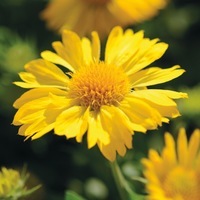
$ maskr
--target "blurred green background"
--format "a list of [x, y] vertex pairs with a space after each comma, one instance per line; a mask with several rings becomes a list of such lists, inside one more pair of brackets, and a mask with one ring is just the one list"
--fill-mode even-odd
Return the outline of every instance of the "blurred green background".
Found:
[[[52, 133], [47, 134], [38, 140], [33, 141], [29, 140], [25, 141], [23, 137], [17, 135], [18, 129], [11, 124], [15, 111], [11, 104], [25, 91], [12, 84], [13, 81], [19, 80], [17, 72], [23, 71], [23, 65], [30, 60], [40, 57], [40, 52], [47, 49], [51, 49], [51, 42], [61, 39], [58, 35], [46, 29], [44, 21], [39, 18], [39, 14], [44, 8], [48, 1], [36, 0], [1, 0], [0, 3], [0, 129], [0, 167], [4, 166], [14, 168], [22, 168], [25, 164], [31, 174], [29, 181], [30, 186], [40, 183], [44, 186], [28, 199], [41, 200], [65, 200], [65, 190], [71, 190], [75, 191], [87, 199], [96, 200], [117, 200], [119, 199], [115, 184], [110, 170], [108, 161], [105, 160], [96, 147], [88, 151], [86, 143], [78, 144], [73, 140], [67, 140], [63, 137], [56, 136]], [[154, 18], [141, 24], [130, 26], [135, 31], [145, 29], [145, 36], [152, 39], [157, 38], [169, 44], [169, 48], [163, 57], [154, 64], [164, 68], [177, 64], [187, 71], [182, 76], [168, 83], [158, 86], [166, 89], [171, 88], [178, 91], [188, 92], [190, 99], [178, 101], [179, 108], [182, 116], [164, 125], [156, 131], [148, 131], [146, 135], [136, 133], [133, 140], [134, 149], [128, 151], [124, 158], [118, 158], [119, 163], [123, 172], [138, 193], [144, 193], [144, 188], [142, 183], [132, 180], [132, 177], [142, 175], [142, 168], [139, 162], [141, 158], [146, 156], [149, 148], [152, 147], [161, 150], [163, 143], [163, 135], [165, 131], [170, 131], [176, 136], [179, 127], [184, 126], [189, 134], [196, 128], [200, 128], [200, 84], [199, 80], [200, 74], [200, 0], [174, 0]]]

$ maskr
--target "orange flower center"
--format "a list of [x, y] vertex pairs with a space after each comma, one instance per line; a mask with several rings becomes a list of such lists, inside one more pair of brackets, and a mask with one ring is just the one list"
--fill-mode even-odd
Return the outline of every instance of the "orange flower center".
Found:
[[111, 0], [83, 0], [84, 2], [98, 5], [102, 5], [107, 3]]
[[164, 190], [166, 194], [167, 197], [171, 197], [173, 199], [179, 198], [185, 200], [199, 200], [200, 196], [200, 180], [199, 180], [197, 175], [194, 170], [186, 169], [185, 169], [182, 167], [177, 167], [171, 171], [167, 176], [164, 182]]
[[87, 107], [90, 106], [91, 110], [98, 111], [102, 105], [116, 105], [123, 100], [124, 96], [130, 91], [130, 86], [128, 78], [124, 72], [116, 66], [112, 65], [108, 65], [102, 62], [83, 67], [76, 72], [72, 77], [71, 81], [69, 85], [69, 93], [70, 97], [77, 100], [78, 105]]

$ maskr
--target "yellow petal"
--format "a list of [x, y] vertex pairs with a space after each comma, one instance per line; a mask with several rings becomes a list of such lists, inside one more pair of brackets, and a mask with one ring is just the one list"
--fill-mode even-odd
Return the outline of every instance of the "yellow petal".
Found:
[[[116, 0], [115, 2], [121, 9], [125, 11], [125, 12], [132, 20], [136, 22], [148, 19], [153, 16], [158, 12], [158, 9], [161, 9], [165, 7], [167, 2], [164, 0], [163, 1], [161, 0], [142, 1], [138, 1], [126, 0], [127, 1]], [[121, 18], [121, 16], [117, 16], [119, 18]], [[115, 14], [117, 15], [117, 13]]]
[[181, 116], [181, 115], [178, 110], [177, 107], [178, 106], [166, 106], [156, 105], [152, 105], [152, 107], [154, 107], [162, 116], [166, 116], [163, 118], [162, 117], [162, 121], [166, 123], [170, 122], [169, 121], [169, 119], [168, 118], [164, 118], [166, 117], [175, 118]]
[[137, 98], [145, 99], [154, 103], [157, 104], [165, 106], [176, 106], [176, 103], [162, 92], [161, 90], [151, 89], [147, 89], [149, 90], [139, 90], [132, 92], [132, 96], [139, 97]]
[[92, 56], [94, 60], [94, 61], [98, 62], [100, 58], [100, 47], [101, 49], [100, 44], [100, 40], [98, 35], [97, 32], [92, 32]]
[[41, 57], [46, 60], [55, 64], [58, 64], [65, 67], [71, 71], [74, 72], [75, 70], [68, 62], [56, 54], [50, 51], [46, 50], [47, 51], [44, 51], [41, 53]]
[[123, 64], [132, 58], [137, 50], [138, 50], [138, 46], [139, 46], [143, 38], [143, 31], [141, 31], [137, 33], [134, 34], [133, 31], [128, 29], [123, 35], [122, 27], [115, 27], [111, 32], [108, 38], [107, 45], [106, 43], [105, 58], [105, 62], [109, 64], [114, 64], [117, 66], [123, 66], [124, 71], [128, 65]]
[[165, 164], [171, 168], [175, 166], [177, 164], [177, 160], [175, 146], [175, 142], [171, 134], [170, 133], [166, 133], [165, 136], [165, 150], [163, 152], [162, 157], [163, 155], [163, 159], [165, 163]]
[[52, 130], [54, 127], [54, 123], [50, 124], [46, 125], [48, 126], [43, 127], [43, 129], [42, 129], [38, 132], [32, 136], [32, 140], [37, 139], [41, 137]]
[[167, 69], [163, 69], [156, 67], [151, 67], [151, 68], [139, 71], [129, 76], [132, 87], [144, 87], [158, 84], [166, 82], [171, 80], [181, 75], [186, 71], [182, 69], [178, 69], [181, 67], [177, 65], [175, 66]]
[[180, 165], [186, 166], [187, 165], [188, 151], [188, 145], [185, 129], [183, 128], [181, 128], [178, 135], [177, 144], [177, 150], [178, 158]]
[[35, 99], [39, 99], [39, 98], [47, 96], [51, 93], [55, 94], [56, 95], [62, 96], [66, 96], [66, 92], [62, 90], [55, 88], [35, 88], [37, 89], [33, 89], [26, 92], [19, 97], [21, 98], [19, 98], [14, 102], [13, 106], [16, 108], [18, 108], [31, 101]]
[[100, 115], [93, 112], [92, 111], [89, 119], [88, 132], [87, 134], [88, 148], [91, 148], [97, 143], [98, 139], [101, 143], [105, 144], [108, 144], [110, 142], [110, 138], [108, 133], [104, 128], [102, 124], [102, 120]]
[[162, 118], [160, 114], [157, 110], [152, 107], [150, 107], [148, 103], [139, 98], [137, 98], [131, 95], [127, 95], [127, 96], [120, 104], [120, 109], [124, 111], [125, 114], [129, 117], [130, 121], [136, 124], [138, 124], [142, 126], [146, 129], [153, 129], [157, 128], [158, 125], [161, 125], [162, 121]]
[[112, 63], [113, 63], [113, 61], [116, 55], [116, 53], [117, 52], [113, 51], [119, 44], [122, 37], [123, 31], [121, 27], [117, 26], [118, 27], [113, 28], [110, 33], [107, 40], [105, 51], [105, 62], [109, 64]]
[[18, 134], [22, 136], [26, 136], [26, 137], [25, 141], [26, 140], [31, 137], [33, 139], [38, 139], [38, 138], [43, 136], [45, 134], [49, 132], [54, 128], [54, 124], [48, 124], [46, 123], [44, 118], [40, 117], [40, 118], [35, 119], [35, 121], [29, 124], [25, 124], [20, 127], [18, 133]]
[[36, 78], [33, 74], [26, 72], [20, 72], [19, 75], [20, 77], [24, 82], [15, 81], [14, 84], [20, 87], [25, 88], [32, 88], [41, 87], [41, 85], [37, 82]]
[[81, 135], [85, 133], [87, 129], [87, 119], [84, 118], [84, 114], [86, 110], [86, 109], [79, 106], [74, 106], [64, 111], [57, 117], [55, 125], [55, 134], [60, 135], [64, 135], [68, 138], [72, 138], [78, 136], [76, 135]]
[[25, 106], [23, 106], [17, 111], [15, 115], [12, 123], [15, 125], [19, 125], [24, 124], [32, 123], [40, 117], [43, 119], [44, 110], [42, 107], [41, 109], [35, 108], [31, 108], [33, 109], [27, 108], [31, 105], [29, 104], [25, 104]]
[[149, 152], [149, 159], [152, 163], [153, 168], [154, 172], [156, 175], [156, 176], [160, 177], [164, 177], [166, 174], [166, 168], [163, 166], [165, 166], [163, 162], [163, 160], [158, 152], [152, 149], [150, 149]]
[[101, 152], [104, 156], [105, 157], [110, 161], [113, 162], [116, 158], [116, 152], [112, 145], [105, 145], [99, 141], [97, 143], [99, 148]]
[[[103, 124], [105, 128], [109, 133], [111, 138], [111, 141], [115, 141], [113, 143], [115, 146], [117, 151], [118, 150], [123, 149], [125, 144], [127, 147], [128, 148], [132, 148], [132, 140], [133, 128], [131, 123], [130, 122], [130, 121], [123, 111], [118, 108], [119, 107], [111, 106], [102, 106], [101, 108], [100, 115], [102, 119]], [[121, 121], [120, 122], [120, 123], [117, 122]]]
[[[52, 45], [54, 49], [58, 55], [60, 57], [66, 61], [71, 66], [71, 70], [74, 71], [78, 70], [79, 66], [80, 68], [80, 63], [79, 63], [77, 58], [77, 62], [75, 59], [74, 61], [74, 56], [72, 56], [73, 52], [74, 51], [70, 52], [68, 51], [70, 50], [66, 49], [66, 48], [63, 44], [62, 42], [58, 41], [54, 42], [53, 41]], [[82, 61], [82, 58], [81, 59]]]
[[[113, 161], [116, 157], [116, 151], [120, 156], [124, 156], [126, 152], [126, 148], [132, 148], [132, 137], [133, 131], [132, 133], [131, 125], [126, 115], [120, 110], [116, 107], [112, 106], [102, 106], [100, 112], [100, 116], [102, 123], [102, 125], [107, 132], [109, 133], [110, 141], [108, 144], [103, 143], [101, 140], [97, 140], [97, 144], [98, 144], [100, 150], [105, 157], [111, 161]], [[121, 123], [117, 122], [121, 121]]]
[[128, 61], [130, 62], [125, 63], [128, 67], [126, 70], [126, 74], [129, 76], [148, 66], [150, 64], [161, 57], [165, 52], [167, 50], [168, 46], [167, 44], [162, 42], [158, 43], [155, 43], [159, 40], [157, 39], [151, 40], [144, 38], [146, 39], [143, 39], [139, 47], [137, 53]]
[[193, 166], [195, 159], [197, 159], [198, 155], [198, 152], [200, 148], [200, 130], [198, 129], [194, 130], [194, 131], [191, 136], [188, 147], [188, 164], [189, 166]]
[[92, 61], [93, 63], [92, 51], [91, 47], [91, 43], [89, 39], [84, 37], [84, 39], [83, 37], [81, 41], [83, 52], [83, 57], [84, 61], [88, 66]]
[[187, 94], [185, 93], [178, 92], [167, 90], [153, 89], [150, 89], [146, 90], [139, 90], [132, 92], [132, 94], [131, 95], [136, 97], [145, 99], [159, 105], [166, 106], [176, 106], [176, 104], [172, 99], [182, 98], [186, 98], [187, 96]]
[[83, 66], [83, 51], [81, 47], [82, 47], [80, 37], [75, 33], [71, 31], [65, 30], [62, 32], [62, 39], [65, 49], [66, 53], [68, 56], [68, 60], [67, 60], [71, 65], [73, 67], [76, 69], [77, 69], [82, 66]]
[[29, 62], [25, 65], [25, 69], [34, 76], [37, 81], [40, 85], [59, 87], [66, 88], [67, 85], [69, 81], [69, 79], [66, 74], [65, 75], [61, 69], [60, 69], [55, 65], [47, 61], [40, 59]]
[[174, 99], [187, 98], [188, 98], [188, 97], [187, 93], [178, 92], [170, 90], [155, 90], [157, 91], [164, 94], [170, 98]]

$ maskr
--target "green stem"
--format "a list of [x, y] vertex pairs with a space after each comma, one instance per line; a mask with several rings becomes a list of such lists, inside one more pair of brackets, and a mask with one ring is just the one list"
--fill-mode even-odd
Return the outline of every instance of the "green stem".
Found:
[[144, 200], [146, 196], [140, 195], [134, 192], [123, 175], [121, 171], [119, 165], [118, 167], [117, 161], [113, 161], [115, 162], [110, 163], [111, 168], [117, 188], [119, 192], [120, 198], [122, 200]]
[[125, 188], [126, 182], [123, 175], [122, 174], [120, 169], [117, 163], [117, 161], [113, 161], [115, 162], [110, 162], [111, 170], [116, 184], [121, 200], [127, 200], [128, 198]]

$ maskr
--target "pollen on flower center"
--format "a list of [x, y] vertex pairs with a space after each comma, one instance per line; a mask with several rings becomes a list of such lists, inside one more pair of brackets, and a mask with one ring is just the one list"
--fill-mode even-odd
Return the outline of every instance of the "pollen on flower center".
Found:
[[83, 67], [76, 72], [72, 77], [71, 81], [69, 85], [69, 94], [71, 98], [76, 99], [79, 105], [88, 107], [89, 105], [91, 110], [95, 110], [95, 111], [99, 110], [102, 105], [117, 105], [124, 97], [130, 90], [130, 86], [128, 78], [124, 72], [120, 69], [113, 65], [108, 65], [103, 62], [99, 62], [101, 63], [92, 64], [89, 66]]
[[190, 199], [197, 200], [199, 197], [200, 193], [199, 189], [200, 183], [199, 184], [198, 179], [195, 175], [194, 171], [192, 170], [187, 170], [180, 167], [177, 167], [169, 173], [164, 182], [164, 187], [167, 195], [172, 198], [179, 194], [185, 199], [189, 200]]

